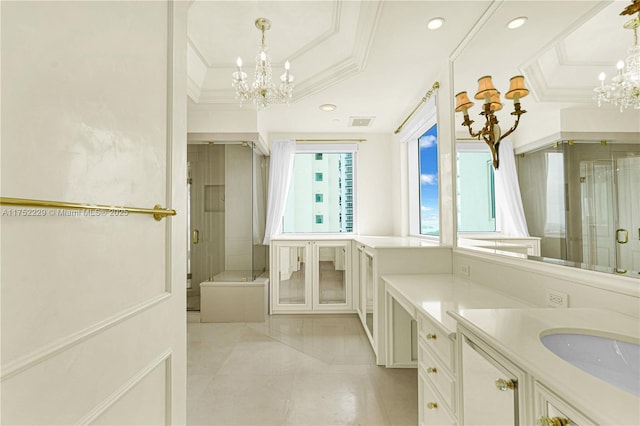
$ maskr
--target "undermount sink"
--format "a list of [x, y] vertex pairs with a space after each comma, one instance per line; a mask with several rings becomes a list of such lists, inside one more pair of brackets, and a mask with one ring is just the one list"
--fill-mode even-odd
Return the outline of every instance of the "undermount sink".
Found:
[[544, 335], [540, 339], [545, 347], [564, 360], [593, 376], [609, 383], [624, 391], [640, 396], [640, 345], [636, 343], [631, 343], [623, 340], [580, 333], [553, 333]]

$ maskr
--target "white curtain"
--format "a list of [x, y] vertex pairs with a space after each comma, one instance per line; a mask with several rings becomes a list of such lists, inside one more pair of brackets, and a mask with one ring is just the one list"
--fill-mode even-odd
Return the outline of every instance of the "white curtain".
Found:
[[282, 232], [282, 222], [288, 194], [290, 186], [296, 150], [296, 145], [295, 140], [275, 140], [272, 145], [270, 159], [266, 225], [265, 230], [264, 244], [268, 246], [272, 237]]
[[496, 219], [497, 230], [508, 236], [525, 237], [529, 236], [520, 190], [512, 145], [508, 139], [504, 139], [501, 143], [499, 149], [500, 158], [499, 167], [495, 172], [495, 202], [498, 210]]
[[524, 161], [520, 162], [520, 174], [526, 187], [521, 192], [523, 196], [523, 205], [526, 206], [525, 210], [528, 228], [533, 236], [544, 238], [544, 232], [546, 223], [547, 207], [547, 172], [548, 168], [546, 150], [542, 152], [527, 153]]

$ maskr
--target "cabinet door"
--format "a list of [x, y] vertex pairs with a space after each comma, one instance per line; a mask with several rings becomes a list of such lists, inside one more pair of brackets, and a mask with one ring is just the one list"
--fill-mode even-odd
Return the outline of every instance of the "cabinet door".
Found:
[[347, 309], [351, 308], [351, 292], [349, 268], [351, 258], [349, 241], [319, 241], [312, 243], [314, 255], [313, 298], [313, 310], [324, 310]]
[[535, 386], [535, 400], [536, 424], [542, 426], [572, 426], [596, 424], [581, 413], [575, 410], [571, 405], [567, 403], [540, 383], [536, 381]]
[[309, 262], [311, 254], [309, 249], [310, 247], [310, 242], [289, 242], [285, 244], [278, 243], [274, 246], [275, 250], [275, 260], [276, 264], [275, 279], [273, 286], [272, 305], [273, 311], [294, 311], [307, 310], [311, 309], [311, 289], [312, 275]]
[[361, 296], [363, 305], [363, 311], [365, 314], [365, 318], [367, 330], [373, 341], [374, 339], [374, 296], [375, 292], [374, 281], [374, 265], [373, 254], [363, 250], [362, 259], [362, 266], [361, 266], [363, 282], [361, 288], [364, 293], [364, 297]]
[[363, 255], [364, 246], [360, 245], [356, 245], [353, 257], [352, 266], [353, 273], [352, 276], [354, 292], [354, 305], [357, 311], [363, 327], [366, 327], [366, 320], [365, 313], [366, 305], [363, 301], [366, 296], [363, 292], [363, 288], [362, 284], [364, 271], [361, 260]]
[[510, 371], [465, 336], [462, 345], [462, 370], [463, 416], [464, 424], [473, 425], [519, 425], [518, 388], [518, 376]]

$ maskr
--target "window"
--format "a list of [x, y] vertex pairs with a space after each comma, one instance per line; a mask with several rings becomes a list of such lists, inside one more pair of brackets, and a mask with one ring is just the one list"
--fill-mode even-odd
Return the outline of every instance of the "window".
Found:
[[407, 163], [408, 215], [409, 235], [414, 236], [422, 236], [440, 239], [440, 229], [439, 166], [438, 132], [436, 100], [433, 96], [412, 119], [405, 125], [400, 134], [400, 141], [407, 144]]
[[456, 178], [457, 201], [457, 228], [459, 232], [496, 232], [495, 186], [494, 172], [491, 155], [484, 144], [476, 143], [456, 143], [457, 179]]
[[439, 199], [438, 176], [438, 156], [437, 133], [437, 125], [434, 125], [418, 139], [419, 148], [418, 153], [420, 192], [419, 190], [420, 201], [420, 234], [424, 235], [439, 236]]
[[292, 178], [283, 220], [283, 233], [354, 233], [355, 204], [354, 194], [356, 173], [355, 162], [357, 145], [353, 144], [299, 144], [295, 158]]

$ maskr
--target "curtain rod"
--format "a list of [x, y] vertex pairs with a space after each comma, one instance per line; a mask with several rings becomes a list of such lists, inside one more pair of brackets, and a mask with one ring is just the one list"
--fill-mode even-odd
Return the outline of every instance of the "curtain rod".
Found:
[[366, 142], [367, 140], [368, 139], [360, 138], [355, 138], [353, 139], [296, 139], [296, 142]]
[[394, 134], [399, 133], [405, 125], [413, 116], [416, 112], [424, 103], [428, 101], [433, 94], [435, 90], [440, 87], [439, 82], [436, 81], [430, 89], [426, 92], [424, 96], [418, 104], [413, 110], [405, 119], [395, 131]]

